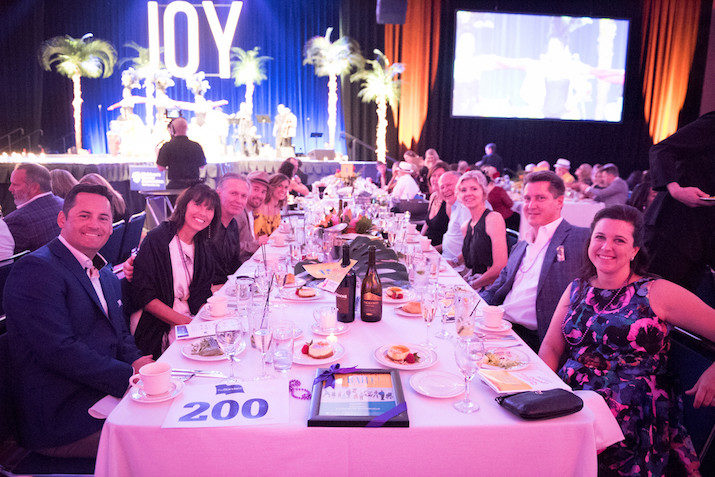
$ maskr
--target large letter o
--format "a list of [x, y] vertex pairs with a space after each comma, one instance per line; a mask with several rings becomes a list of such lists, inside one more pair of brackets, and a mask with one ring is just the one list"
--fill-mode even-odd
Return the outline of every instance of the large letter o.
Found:
[[[198, 15], [194, 7], [189, 2], [181, 0], [169, 3], [165, 9], [163, 21], [164, 31], [164, 61], [167, 68], [173, 75], [178, 77], [187, 78], [196, 73], [199, 67], [199, 32]], [[188, 60], [186, 66], [180, 67], [176, 62], [175, 39], [175, 17], [177, 13], [185, 13], [187, 20]]]

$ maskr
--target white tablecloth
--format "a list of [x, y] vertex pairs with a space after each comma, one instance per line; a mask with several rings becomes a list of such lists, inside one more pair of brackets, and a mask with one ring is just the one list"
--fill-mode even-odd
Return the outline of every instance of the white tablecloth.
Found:
[[[577, 201], [565, 199], [561, 214], [564, 219], [574, 226], [585, 227], [589, 228], [594, 217], [598, 211], [605, 207], [603, 203], [590, 200], [583, 200]], [[529, 227], [525, 220], [525, 216], [522, 212], [523, 201], [515, 201], [512, 209], [520, 213], [521, 217], [519, 233], [523, 236], [524, 231]]]
[[[621, 439], [620, 430], [601, 397], [591, 392], [582, 392], [586, 405], [581, 412], [556, 419], [528, 422], [520, 419], [501, 408], [494, 400], [495, 393], [476, 378], [471, 385], [473, 398], [482, 408], [474, 414], [460, 414], [451, 405], [460, 398], [434, 399], [420, 395], [411, 388], [409, 381], [414, 372], [400, 371], [410, 422], [410, 428], [308, 428], [309, 401], [290, 398], [290, 423], [278, 425], [192, 429], [164, 429], [160, 427], [172, 403], [142, 404], [125, 397], [107, 419], [101, 436], [96, 471], [99, 476], [218, 475], [380, 475], [401, 476], [430, 475], [596, 475], [596, 450]], [[375, 323], [353, 322], [348, 333], [338, 338], [347, 349], [340, 366], [381, 367], [371, 355], [379, 345], [420, 342], [425, 339], [426, 326], [420, 319], [397, 317], [392, 306], [385, 305], [382, 322]], [[327, 295], [320, 302], [291, 304], [284, 314], [302, 328], [306, 340], [314, 338], [309, 328], [314, 306], [334, 303], [334, 297]], [[175, 342], [160, 359], [176, 367], [229, 370], [228, 362], [196, 362], [183, 357], [180, 352], [181, 342]], [[434, 338], [439, 360], [431, 369], [447, 371], [459, 375], [451, 342]], [[260, 363], [258, 351], [249, 348], [237, 368], [238, 374], [248, 378], [257, 375]], [[289, 376], [300, 380], [304, 388], [311, 389], [316, 367], [294, 365]], [[519, 349], [530, 355], [532, 367], [541, 368], [546, 377], [559, 384], [558, 378], [523, 344]], [[461, 278], [452, 271], [449, 277], [440, 276], [440, 284], [464, 284]], [[186, 386], [215, 381], [208, 378], [193, 378]], [[244, 273], [256, 264], [252, 260], [239, 271]], [[441, 325], [435, 322], [432, 327], [433, 334]]]

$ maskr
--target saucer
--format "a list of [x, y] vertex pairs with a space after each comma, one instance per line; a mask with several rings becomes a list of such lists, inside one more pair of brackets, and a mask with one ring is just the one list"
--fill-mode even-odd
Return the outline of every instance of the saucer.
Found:
[[490, 327], [486, 326], [482, 320], [475, 320], [476, 327], [480, 330], [489, 333], [501, 333], [508, 332], [512, 327], [512, 323], [506, 320], [502, 320], [500, 326], [495, 328]]
[[404, 310], [401, 305], [395, 308], [395, 314], [402, 317], [413, 318], [422, 318], [422, 314], [420, 313], [411, 313]]
[[410, 384], [415, 391], [425, 396], [436, 398], [450, 398], [458, 396], [464, 393], [465, 387], [463, 378], [452, 373], [441, 371], [431, 370], [429, 371], [424, 371], [414, 374], [410, 379]]
[[179, 395], [184, 390], [184, 382], [179, 380], [172, 379], [170, 383], [170, 390], [164, 393], [156, 395], [148, 395], [141, 389], [137, 387], [133, 387], [130, 393], [131, 398], [136, 402], [147, 403], [156, 403], [170, 400]]
[[207, 303], [202, 310], [202, 318], [210, 321], [217, 320], [225, 318], [230, 314], [227, 309], [225, 313], [221, 315], [214, 315], [211, 311], [211, 304]]
[[328, 336], [331, 334], [335, 335], [339, 335], [349, 332], [349, 327], [346, 323], [338, 322], [335, 328], [332, 332], [326, 331], [319, 327], [319, 326], [316, 322], [311, 326], [311, 330], [314, 334], [322, 336]]

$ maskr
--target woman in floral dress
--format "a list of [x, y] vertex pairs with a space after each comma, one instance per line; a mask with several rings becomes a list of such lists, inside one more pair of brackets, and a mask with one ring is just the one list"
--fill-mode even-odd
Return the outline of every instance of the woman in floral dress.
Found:
[[[689, 436], [682, 423], [682, 397], [675, 391], [672, 377], [666, 372], [672, 325], [677, 325], [715, 341], [715, 311], [690, 292], [668, 281], [645, 274], [645, 253], [641, 248], [643, 232], [642, 214], [632, 207], [619, 205], [602, 209], [594, 219], [588, 244], [586, 265], [582, 278], [574, 280], [564, 292], [538, 355], [572, 388], [594, 390], [603, 396], [620, 425], [625, 439], [599, 454], [599, 473], [606, 475], [662, 475], [667, 474], [698, 475], [698, 461]], [[685, 392], [695, 395], [694, 406], [715, 405], [715, 364], [700, 377], [694, 388]]]

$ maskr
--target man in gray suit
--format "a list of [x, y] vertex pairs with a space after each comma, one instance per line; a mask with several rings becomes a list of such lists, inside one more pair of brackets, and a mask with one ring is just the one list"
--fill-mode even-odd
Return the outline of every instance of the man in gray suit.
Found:
[[513, 248], [507, 264], [496, 281], [480, 294], [490, 305], [501, 305], [505, 310], [505, 318], [512, 322], [514, 329], [531, 348], [537, 351], [545, 335], [558, 302], [564, 290], [577, 275], [583, 263], [585, 243], [589, 233], [588, 229], [573, 226], [561, 217], [565, 187], [561, 178], [552, 171], [539, 171], [527, 175], [524, 181], [523, 213], [530, 227], [522, 234], [525, 240], [520, 240]]

